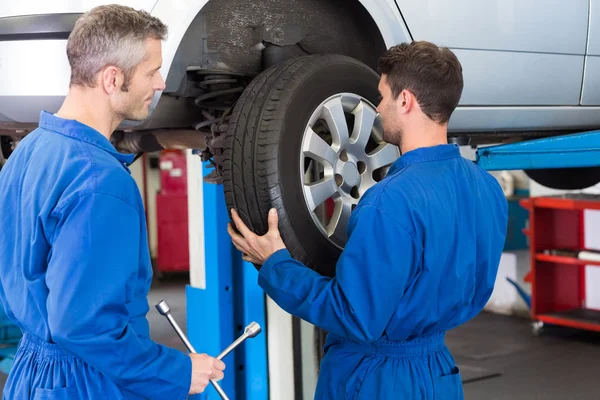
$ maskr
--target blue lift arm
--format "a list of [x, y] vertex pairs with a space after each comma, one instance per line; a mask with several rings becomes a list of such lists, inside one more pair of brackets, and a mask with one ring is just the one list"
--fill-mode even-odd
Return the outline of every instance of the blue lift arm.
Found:
[[600, 166], [600, 130], [532, 140], [509, 144], [505, 144], [481, 148], [477, 150], [476, 161], [484, 170], [509, 170], [587, 167]]

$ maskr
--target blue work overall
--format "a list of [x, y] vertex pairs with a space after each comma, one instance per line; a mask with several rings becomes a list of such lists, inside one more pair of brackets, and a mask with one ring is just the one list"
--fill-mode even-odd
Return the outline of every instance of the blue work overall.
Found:
[[498, 181], [474, 163], [461, 157], [458, 147], [452, 144], [410, 150], [393, 164], [386, 178], [367, 191], [352, 214], [348, 227], [349, 239], [336, 266], [336, 277], [332, 279], [322, 276], [291, 258], [288, 250], [280, 250], [270, 257], [260, 269], [259, 283], [266, 293], [285, 310], [329, 332], [315, 396], [316, 400], [376, 399], [381, 400], [414, 399], [463, 399], [461, 375], [443, 340], [445, 332], [466, 322], [481, 311], [492, 293], [505, 238], [507, 223], [507, 203]]
[[191, 360], [186, 354], [157, 344], [151, 340], [146, 315], [149, 309], [147, 298], [152, 276], [144, 209], [139, 190], [127, 167], [134, 157], [118, 153], [107, 139], [89, 126], [42, 112], [40, 126], [21, 141], [0, 173], [0, 301], [8, 316], [24, 333], [2, 397], [12, 400], [39, 399], [53, 400], [76, 399], [186, 399], [191, 383]]

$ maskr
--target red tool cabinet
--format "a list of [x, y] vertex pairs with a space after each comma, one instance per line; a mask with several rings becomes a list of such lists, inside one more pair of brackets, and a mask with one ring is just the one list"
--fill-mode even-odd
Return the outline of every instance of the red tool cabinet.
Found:
[[521, 200], [520, 204], [529, 211], [529, 227], [524, 230], [530, 241], [531, 263], [531, 270], [525, 280], [531, 283], [531, 310], [535, 328], [541, 329], [542, 323], [565, 326], [587, 330], [600, 331], [600, 311], [586, 308], [586, 265], [600, 267], [600, 262], [582, 259], [585, 248], [585, 231], [584, 210], [600, 210], [600, 196], [583, 194], [561, 196], [537, 197]]
[[181, 151], [169, 151], [161, 152], [159, 163], [160, 167], [160, 190], [156, 196], [157, 228], [157, 251], [156, 270], [160, 272], [166, 272], [189, 271], [188, 216], [187, 189], [187, 175], [185, 153]]

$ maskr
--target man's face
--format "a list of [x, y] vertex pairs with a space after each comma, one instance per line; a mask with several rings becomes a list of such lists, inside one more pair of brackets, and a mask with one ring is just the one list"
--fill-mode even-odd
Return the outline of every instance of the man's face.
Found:
[[128, 83], [126, 82], [116, 96], [113, 103], [113, 107], [116, 114], [123, 119], [138, 121], [144, 120], [148, 115], [151, 102], [155, 92], [164, 90], [165, 83], [159, 71], [162, 63], [161, 46], [161, 41], [156, 39], [147, 39], [145, 44], [146, 50], [146, 57], [135, 69], [133, 75]]
[[387, 82], [387, 75], [383, 74], [380, 80], [378, 88], [381, 98], [380, 102], [377, 108], [377, 112], [381, 115], [383, 126], [383, 138], [385, 142], [398, 146], [401, 144], [402, 132], [401, 114], [398, 109], [398, 99], [393, 98], [391, 87]]

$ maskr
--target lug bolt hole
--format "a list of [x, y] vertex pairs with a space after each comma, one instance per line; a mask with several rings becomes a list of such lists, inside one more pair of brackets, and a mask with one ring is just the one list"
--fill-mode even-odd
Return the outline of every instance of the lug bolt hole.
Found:
[[338, 187], [340, 187], [343, 183], [343, 179], [342, 175], [338, 174], [335, 174], [335, 181]]
[[340, 160], [344, 162], [348, 162], [348, 155], [346, 151], [347, 150], [342, 150], [339, 156]]
[[360, 161], [358, 161], [357, 164], [357, 166], [359, 174], [363, 174], [366, 170], [366, 164], [364, 162]]
[[357, 186], [354, 186], [351, 190], [350, 195], [355, 199], [359, 199], [360, 197], [359, 191]]

